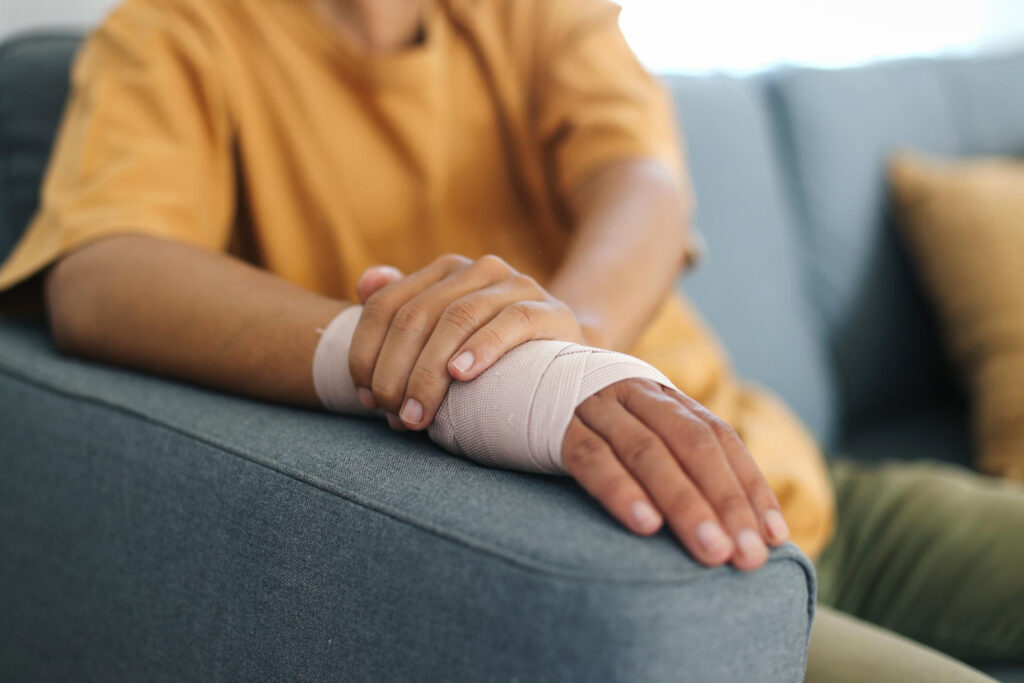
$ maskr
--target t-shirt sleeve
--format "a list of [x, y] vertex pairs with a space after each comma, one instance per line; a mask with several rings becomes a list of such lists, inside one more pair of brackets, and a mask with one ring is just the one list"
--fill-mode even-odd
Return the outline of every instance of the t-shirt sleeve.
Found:
[[618, 25], [619, 6], [605, 0], [560, 0], [540, 3], [537, 31], [535, 111], [535, 123], [554, 187], [563, 200], [591, 173], [614, 162], [637, 158], [655, 158], [664, 162], [676, 175], [683, 190], [690, 193], [672, 108], [664, 88], [640, 63], [627, 44]]
[[0, 290], [5, 290], [33, 275], [61, 256], [90, 241], [114, 233], [141, 233], [215, 249], [225, 249], [230, 238], [234, 209], [234, 176], [227, 109], [210, 40], [197, 20], [168, 0], [127, 0], [91, 35], [77, 56], [72, 71], [70, 96], [43, 185], [40, 206], [28, 229], [0, 270]]

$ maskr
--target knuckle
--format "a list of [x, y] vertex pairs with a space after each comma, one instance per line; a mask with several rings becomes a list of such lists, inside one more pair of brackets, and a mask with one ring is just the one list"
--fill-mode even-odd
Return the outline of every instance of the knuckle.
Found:
[[751, 499], [756, 507], [761, 510], [778, 509], [779, 506], [777, 498], [771, 488], [763, 478], [758, 474], [757, 480], [749, 487], [752, 491], [751, 495]]
[[617, 473], [610, 476], [599, 484], [596, 489], [596, 496], [601, 500], [607, 503], [618, 500], [622, 500], [632, 498], [631, 494], [635, 488], [635, 481], [625, 473]]
[[649, 433], [636, 436], [620, 455], [623, 462], [630, 470], [635, 471], [642, 468], [658, 454], [660, 445], [658, 439]]
[[[548, 299], [548, 303], [557, 315], [564, 318], [570, 318], [576, 324], [576, 315], [568, 304], [557, 298], [549, 297]], [[652, 384], [659, 388], [661, 386], [654, 382], [647, 380]]]
[[709, 413], [705, 419], [709, 427], [716, 436], [720, 439], [730, 439], [733, 437], [738, 437], [732, 427], [718, 416]]
[[475, 307], [471, 301], [464, 299], [460, 299], [449, 305], [444, 312], [442, 317], [445, 324], [456, 328], [467, 334], [477, 329], [480, 325], [480, 320]]
[[520, 301], [510, 305], [507, 309], [514, 318], [518, 324], [528, 328], [532, 328], [538, 323], [539, 315], [532, 302], [524, 301]]
[[522, 273], [516, 272], [509, 278], [511, 283], [512, 284], [519, 288], [528, 289], [532, 289], [542, 291], [542, 289], [534, 278], [528, 275]]
[[672, 494], [668, 507], [669, 514], [676, 520], [687, 520], [696, 518], [704, 513], [705, 503], [698, 492], [694, 489], [685, 485]]
[[496, 276], [504, 276], [514, 271], [505, 260], [494, 254], [488, 254], [479, 258], [476, 262], [477, 267], [486, 273]]
[[480, 335], [479, 341], [483, 347], [490, 347], [494, 349], [502, 349], [506, 347], [506, 343], [504, 335], [493, 325], [487, 325], [480, 329], [477, 334]]
[[423, 403], [425, 401], [430, 401], [447, 387], [448, 382], [435, 371], [432, 370], [426, 365], [417, 364], [413, 369], [410, 375], [408, 390], [409, 395], [413, 395]]
[[687, 420], [686, 426], [682, 427], [682, 432], [687, 446], [693, 453], [704, 455], [707, 451], [716, 449], [717, 440], [711, 429], [699, 421], [693, 420]]
[[747, 499], [738, 493], [728, 493], [715, 501], [714, 507], [723, 518], [738, 515], [748, 512], [749, 508]]
[[468, 257], [453, 253], [448, 253], [436, 258], [435, 263], [443, 269], [449, 271], [462, 267], [471, 263], [472, 262]]
[[381, 407], [390, 412], [398, 412], [403, 396], [401, 389], [397, 384], [389, 381], [379, 380], [375, 377], [372, 384], [372, 390], [375, 399]]
[[368, 321], [372, 324], [383, 324], [389, 321], [394, 312], [395, 304], [389, 296], [382, 289], [370, 296], [363, 305], [363, 310], [361, 314], [361, 321]]
[[652, 389], [657, 387], [658, 385], [652, 381], [640, 378], [627, 378], [614, 383], [610, 388], [622, 403], [629, 403], [636, 397], [642, 393], [650, 393]]
[[574, 471], [591, 468], [607, 456], [608, 452], [607, 446], [601, 438], [595, 435], [589, 435], [572, 443], [566, 451], [563, 458], [566, 465]]
[[398, 332], [412, 336], [422, 332], [426, 325], [428, 320], [428, 314], [425, 308], [421, 304], [413, 302], [409, 302], [402, 306], [395, 314], [391, 325]]
[[636, 379], [624, 379], [616, 382], [603, 391], [607, 391], [613, 394], [620, 401], [625, 402], [638, 387]]
[[355, 384], [365, 386], [369, 381], [372, 375], [373, 369], [373, 364], [371, 360], [362, 354], [357, 354], [354, 350], [350, 353], [349, 360], [349, 370]]

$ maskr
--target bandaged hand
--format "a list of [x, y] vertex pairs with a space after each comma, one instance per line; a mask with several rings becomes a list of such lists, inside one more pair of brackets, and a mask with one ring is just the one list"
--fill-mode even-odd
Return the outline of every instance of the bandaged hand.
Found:
[[[676, 390], [656, 369], [630, 356], [565, 342], [531, 341], [515, 347], [475, 380], [452, 383], [429, 430], [430, 438], [451, 451], [492, 466], [529, 471], [570, 474], [628, 528], [644, 536], [655, 532], [665, 523], [698, 560], [710, 566], [730, 562], [739, 569], [756, 569], [768, 558], [766, 544], [780, 545], [788, 535], [777, 501], [734, 431], [698, 404]], [[339, 412], [370, 412], [359, 402], [346, 359], [362, 309], [354, 306], [341, 314], [325, 329], [314, 360], [314, 383], [325, 408]]]

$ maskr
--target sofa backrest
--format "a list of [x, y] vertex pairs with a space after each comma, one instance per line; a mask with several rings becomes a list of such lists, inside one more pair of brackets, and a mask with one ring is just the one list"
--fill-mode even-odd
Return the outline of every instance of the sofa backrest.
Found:
[[[704, 265], [680, 283], [725, 344], [740, 375], [773, 389], [794, 408], [827, 447], [840, 443], [843, 431], [892, 407], [917, 401], [949, 383], [933, 323], [887, 214], [883, 162], [891, 148], [908, 147], [949, 155], [1024, 153], [1024, 87], [1024, 53], [996, 57], [895, 62], [841, 71], [794, 69], [755, 78], [675, 77], [667, 79], [687, 142], [687, 154], [699, 204], [697, 222], [710, 246]], [[31, 217], [68, 88], [69, 65], [82, 37], [76, 33], [38, 33], [20, 36], [0, 46], [0, 259], [7, 254]]]
[[800, 242], [805, 254], [805, 284], [826, 335], [835, 371], [839, 401], [847, 428], [944, 393], [951, 384], [946, 361], [928, 308], [915, 283], [908, 260], [889, 215], [884, 170], [885, 159], [894, 149], [907, 148], [948, 156], [1024, 154], [1024, 52], [996, 56], [899, 61], [840, 71], [793, 69], [770, 75], [769, 93], [798, 218]]
[[81, 41], [81, 33], [47, 33], [24, 34], [0, 45], [0, 260], [7, 255], [27, 225], [38, 203], [40, 185], [68, 90], [70, 62]]
[[[820, 337], [814, 330], [800, 292], [793, 220], [779, 173], [770, 120], [761, 87], [750, 80], [681, 78], [670, 81], [688, 137], [703, 224], [711, 249], [706, 265], [683, 283], [734, 356], [740, 373], [775, 389], [801, 414], [821, 437], [830, 433], [833, 415], [829, 374]], [[38, 191], [68, 89], [69, 65], [81, 39], [81, 34], [41, 33], [21, 36], [0, 47], [0, 258], [7, 254], [27, 224], [38, 202]]]
[[799, 236], [773, 132], [773, 124], [762, 84], [758, 80], [721, 77], [678, 77], [666, 79], [686, 142], [688, 162], [698, 202], [696, 223], [708, 244], [705, 262], [680, 284], [728, 349], [738, 375], [772, 388], [795, 410], [822, 441], [831, 445], [836, 429], [835, 390], [825, 346], [804, 293]]

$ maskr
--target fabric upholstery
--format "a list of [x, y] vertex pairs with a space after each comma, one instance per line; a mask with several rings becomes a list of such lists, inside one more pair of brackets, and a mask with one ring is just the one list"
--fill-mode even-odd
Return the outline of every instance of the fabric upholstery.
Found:
[[47, 33], [19, 36], [0, 45], [0, 260], [7, 255], [28, 223], [38, 203], [39, 189], [68, 90], [70, 61], [81, 40], [80, 33]]
[[666, 532], [647, 540], [629, 534], [568, 479], [488, 469], [442, 452], [422, 436], [392, 434], [382, 423], [264, 404], [60, 356], [35, 324], [1, 321], [0, 326], [0, 463], [0, 583], [6, 597], [0, 616], [0, 652], [7, 680], [99, 679], [275, 680], [678, 680], [681, 670], [696, 680], [801, 680], [814, 588], [812, 567], [792, 545], [775, 551], [767, 568], [753, 574], [697, 567]]
[[953, 163], [902, 153], [891, 162], [889, 172], [900, 229], [914, 257], [916, 269], [939, 312], [947, 344], [961, 368], [970, 387], [976, 434], [976, 466], [989, 473], [1024, 481], [1024, 162], [996, 157]]
[[[810, 568], [791, 546], [776, 553], [768, 569], [753, 576], [697, 569], [666, 534], [646, 542], [627, 534], [566, 480], [489, 470], [444, 454], [421, 438], [393, 435], [376, 422], [273, 407], [57, 356], [38, 327], [0, 320], [0, 591], [0, 655], [7, 679], [396, 679], [521, 677], [656, 680], [798, 680], [806, 634]], [[892, 144], [948, 155], [1024, 152], [1024, 91], [1005, 85], [1021, 82], [1024, 56], [900, 63], [836, 72], [791, 70], [765, 82], [715, 77], [668, 79], [683, 128], [700, 205], [698, 220], [711, 248], [701, 269], [681, 283], [733, 354], [738, 373], [776, 390], [829, 445], [863, 459], [936, 457], [962, 462], [969, 450], [964, 408], [944, 367], [931, 319], [885, 211], [883, 159]], [[66, 91], [67, 67], [80, 35], [36, 34], [0, 46], [0, 255], [5, 255], [30, 217]], [[1020, 676], [1020, 669], [1003, 668], [998, 677]]]
[[784, 399], [825, 446], [833, 445], [836, 417], [835, 386], [824, 345], [802, 286], [801, 249], [780, 166], [769, 115], [760, 85], [754, 81], [721, 77], [702, 78], [676, 77], [667, 80], [686, 141], [688, 163], [698, 202], [696, 222], [709, 246], [702, 264], [680, 283], [725, 346], [740, 377], [763, 384]]
[[808, 252], [808, 284], [825, 329], [838, 376], [844, 417], [858, 420], [905, 401], [918, 399], [932, 389], [941, 366], [928, 311], [912, 281], [904, 254], [887, 220], [883, 162], [891, 146], [897, 144], [951, 154], [958, 152], [955, 118], [950, 110], [944, 76], [935, 62], [907, 62], [836, 72], [803, 69], [780, 73], [773, 84], [781, 134], [788, 142], [792, 187], [801, 208], [803, 242]]
[[934, 460], [966, 466], [970, 464], [972, 450], [970, 429], [966, 406], [961, 397], [948, 395], [901, 410], [895, 410], [889, 415], [857, 430], [846, 437], [836, 454], [860, 461], [878, 463], [896, 460]]
[[[98, 31], [84, 49], [89, 51], [75, 63], [76, 87], [88, 88], [93, 81], [106, 83], [104, 92], [113, 99], [98, 104], [85, 97], [72, 98], [68, 115], [72, 120], [62, 127], [60, 153], [51, 160], [52, 176], [61, 178], [56, 184], [49, 182], [45, 191], [46, 205], [8, 260], [0, 266], [0, 289], [4, 289], [63, 253], [103, 234], [129, 229], [139, 229], [175, 239], [216, 248], [218, 240], [205, 238], [220, 233], [221, 229], [196, 228], [204, 221], [183, 228], [182, 210], [181, 201], [187, 198], [196, 178], [178, 179], [166, 184], [168, 169], [183, 169], [191, 164], [176, 157], [160, 140], [169, 135], [194, 142], [199, 129], [205, 129], [190, 116], [178, 117], [171, 111], [182, 103], [167, 94], [194, 88], [219, 102], [219, 96], [209, 91], [212, 86], [208, 79], [188, 85], [187, 69], [179, 62], [195, 60], [201, 67], [209, 57], [202, 48], [203, 42], [188, 41], [188, 59], [181, 54], [183, 35], [162, 25], [166, 14], [143, 11], [146, 0], [128, 4]], [[832, 529], [832, 500], [820, 450], [812, 437], [793, 415], [778, 402], [755, 388], [740, 385], [727, 367], [729, 359], [683, 297], [673, 296], [667, 299], [631, 348], [630, 353], [658, 368], [680, 389], [702, 403], [732, 425], [745, 442], [777, 496], [792, 533], [791, 539], [812, 556], [821, 551]], [[292, 259], [286, 255], [294, 252], [291, 233], [285, 230], [284, 244], [259, 238], [261, 257], [243, 250], [245, 256], [296, 283], [330, 295], [340, 295], [353, 286], [337, 289], [339, 269], [333, 266], [315, 267], [306, 258]], [[280, 224], [311, 225], [307, 220], [281, 218], [282, 202], [274, 200], [275, 193], [260, 192], [258, 184], [250, 188], [239, 210], [242, 215], [277, 216]], [[803, 356], [800, 342], [813, 338], [787, 324], [773, 327], [766, 325], [765, 330], [774, 329], [785, 338], [799, 337], [795, 352], [778, 344], [763, 343], [754, 348], [765, 349], [771, 347], [784, 353], [794, 371], [806, 366], [812, 370], [793, 377], [812, 374], [817, 368]], [[464, 239], [467, 233], [457, 231], [446, 237], [452, 239], [444, 249], [433, 237], [427, 237], [435, 256], [448, 251], [457, 251], [473, 256], [492, 249], [469, 243]], [[374, 250], [347, 239], [340, 239], [342, 260], [366, 261], [358, 269], [349, 268], [349, 275], [380, 259], [382, 252], [373, 258]], [[9, 298], [6, 291], [0, 292], [0, 310], [31, 308], [38, 289], [31, 283]], [[491, 235], [499, 253], [525, 272], [540, 276], [541, 272], [523, 262], [514, 249], [507, 253], [505, 247], [517, 241]], [[763, 301], [781, 310], [778, 319], [787, 323], [797, 314], [785, 305], [787, 289], [784, 285], [777, 289], [764, 289], [759, 291], [775, 291], [776, 295]], [[325, 177], [335, 173], [327, 156], [317, 162], [315, 156], [306, 160], [318, 169], [299, 173], [300, 178]], [[677, 138], [674, 133], [654, 136], [665, 139], [653, 147], [612, 145], [621, 154], [644, 154]], [[232, 117], [231, 127], [240, 138], [252, 142], [246, 131], [254, 125], [261, 130], [266, 129], [241, 114]], [[223, 111], [214, 106], [218, 113], [210, 122], [211, 130], [200, 137], [214, 136], [221, 142], [214, 145], [219, 148], [225, 145]], [[102, 159], [121, 159], [112, 163], [117, 173], [94, 176], [80, 168]], [[226, 209], [223, 201], [202, 202], [207, 208], [200, 212], [215, 225]], [[763, 134], [754, 150], [759, 155], [757, 181], [772, 177], [764, 172], [771, 166], [763, 153], [765, 147]], [[245, 165], [253, 158], [253, 144], [240, 144], [239, 169], [242, 176], [253, 180]], [[598, 3], [603, 7], [600, 24], [617, 35], [614, 25], [615, 5]], [[146, 198], [137, 185], [144, 180], [166, 188], [168, 193]], [[301, 214], [308, 209], [309, 202], [294, 193], [285, 193], [291, 200], [287, 204]], [[139, 79], [148, 83], [151, 70], [155, 83], [165, 85], [154, 95], [145, 88], [140, 92], [135, 89]], [[113, 209], [116, 197], [127, 193], [134, 197], [124, 206], [125, 214]], [[133, 121], [130, 142], [112, 135], [125, 126], [128, 119]], [[244, 70], [238, 78], [250, 78], [261, 84], [267, 76], [262, 69], [251, 73]], [[168, 163], [154, 165], [152, 156], [134, 153], [143, 148], [151, 150]], [[34, 66], [30, 57], [22, 62], [23, 78], [29, 78]], [[223, 194], [205, 174], [200, 174], [212, 195]], [[394, 263], [408, 272], [416, 267], [410, 260], [404, 267], [401, 259], [413, 256], [411, 251]], [[121, 65], [111, 69], [111, 83], [102, 76], [104, 63]], [[243, 21], [241, 17], [221, 18], [212, 22], [218, 25]], [[828, 402], [804, 400], [803, 404], [819, 410]], [[780, 363], [764, 356], [763, 368], [778, 368]], [[223, 5], [200, 3], [205, 10], [224, 9]], [[247, 44], [244, 55], [264, 54]], [[250, 244], [246, 237], [252, 230], [242, 230], [241, 244]], [[594, 128], [607, 132], [605, 123], [593, 121]], [[260, 235], [259, 217], [253, 217], [255, 234]], [[564, 230], [556, 229], [558, 242], [567, 238]], [[486, 225], [488, 220], [470, 220], [465, 224]], [[320, 79], [331, 79], [330, 72], [318, 71]], [[337, 217], [328, 211], [325, 220], [332, 224]], [[398, 204], [408, 204], [399, 192], [395, 197]], [[147, 52], [147, 47], [154, 39], [161, 44]], [[395, 240], [385, 240], [378, 245], [378, 251]], [[463, 188], [465, 196], [474, 195], [472, 188]], [[759, 310], [762, 316], [772, 311], [766, 306]], [[257, 136], [255, 148], [262, 149], [261, 137]], [[225, 155], [215, 155], [219, 160], [212, 165], [222, 164]], [[424, 258], [423, 250], [414, 250], [417, 258]], [[792, 379], [786, 386], [793, 388], [800, 386]], [[344, 224], [349, 218], [347, 210], [342, 210]], [[544, 255], [556, 253], [549, 248], [543, 248]], [[533, 241], [530, 236], [523, 232], [524, 241]], [[650, 128], [647, 123], [638, 122], [640, 128]], [[345, 174], [339, 171], [338, 180], [344, 180]], [[735, 301], [744, 301], [749, 297], [739, 296]], [[673, 155], [679, 151], [672, 141]], [[527, 249], [535, 257], [538, 249]], [[213, 175], [223, 179], [223, 173], [217, 172]], [[335, 209], [345, 204], [334, 202]], [[267, 180], [262, 167], [259, 174]], [[665, 123], [674, 123], [669, 115]], [[85, 223], [74, 216], [85, 217]], [[139, 191], [130, 192], [129, 185]], [[543, 206], [542, 201], [530, 205]], [[768, 132], [763, 125], [760, 133]], [[165, 36], [168, 31], [176, 37]]]
[[884, 166], [888, 154], [898, 146], [948, 156], [1024, 151], [1024, 94], [1006, 85], [1020, 82], [1024, 53], [966, 59], [900, 61], [838, 71], [792, 68], [771, 77], [770, 92], [795, 204], [799, 207], [801, 242], [806, 248], [807, 283], [825, 331], [839, 386], [840, 412], [851, 430], [894, 407], [920, 400], [951, 385], [950, 374], [939, 347], [933, 318], [912, 276], [907, 255], [899, 243], [888, 208]]

